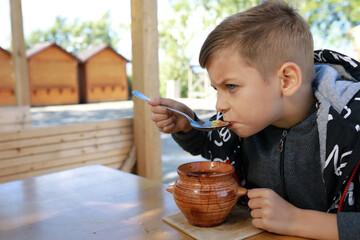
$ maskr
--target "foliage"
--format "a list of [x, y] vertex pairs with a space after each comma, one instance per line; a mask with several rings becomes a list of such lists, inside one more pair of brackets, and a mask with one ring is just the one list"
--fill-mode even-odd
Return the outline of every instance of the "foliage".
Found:
[[[224, 18], [237, 12], [243, 11], [260, 3], [262, 0], [168, 0], [174, 12], [170, 19], [159, 23], [160, 51], [160, 91], [163, 96], [166, 90], [166, 80], [178, 80], [181, 84], [181, 93], [182, 97], [186, 97], [187, 91], [187, 82], [189, 65], [193, 57], [197, 57], [197, 53], [187, 52], [194, 38], [202, 32], [207, 32], [222, 21]], [[294, 4], [311, 25], [313, 31], [319, 38], [336, 46], [337, 45], [345, 44], [350, 45], [350, 39], [349, 30], [360, 23], [360, 0], [328, 0], [324, 1], [316, 0], [307, 1], [297, 0], [284, 0]], [[65, 18], [57, 17], [53, 26], [49, 29], [45, 31], [37, 30], [32, 33], [26, 41], [27, 48], [38, 42], [50, 41], [54, 42], [68, 51], [75, 54], [88, 47], [98, 45], [102, 43], [108, 44], [114, 48], [119, 41], [118, 33], [111, 30], [110, 17], [109, 11], [99, 21], [81, 22], [76, 21], [70, 24]], [[119, 27], [126, 30], [126, 26]]]
[[166, 89], [166, 80], [176, 80], [180, 81], [182, 90], [181, 95], [186, 97], [187, 87], [187, 74], [190, 58], [186, 54], [186, 48], [194, 36], [194, 33], [188, 32], [188, 27], [191, 11], [189, 3], [186, 1], [178, 1], [171, 6], [175, 9], [176, 16], [168, 21], [160, 23], [159, 30], [159, 36], [160, 40], [159, 43], [160, 47], [163, 51], [160, 52], [161, 57], [160, 72], [160, 92], [164, 97]]
[[318, 34], [324, 39], [328, 39], [331, 43], [335, 43], [340, 41], [343, 39], [350, 39], [351, 37], [349, 33], [351, 28], [355, 26], [360, 24], [360, 0], [348, 0], [344, 1], [340, 0], [327, 0], [325, 1], [313, 0], [311, 1], [303, 1], [302, 9], [300, 9], [304, 16], [317, 34]]
[[[255, 5], [261, 1], [259, 0], [251, 0], [247, 1], [235, 0], [224, 0], [220, 1], [214, 0], [170, 0], [170, 4], [174, 10], [174, 14], [172, 18], [165, 22], [161, 22], [159, 27], [160, 43], [160, 47], [162, 50], [163, 57], [160, 66], [160, 72], [161, 94], [165, 94], [166, 84], [166, 80], [178, 80], [181, 84], [181, 96], [186, 98], [187, 90], [187, 78], [190, 61], [192, 56], [187, 55], [186, 51], [188, 46], [196, 34], [201, 31], [214, 25], [226, 16]], [[193, 26], [195, 21], [199, 28], [189, 28], [189, 26]]]
[[[163, 94], [167, 79], [181, 80], [182, 96], [186, 96], [187, 84], [187, 71], [191, 56], [187, 55], [185, 49], [197, 33], [206, 29], [211, 29], [218, 24], [226, 17], [233, 14], [250, 8], [260, 3], [262, 0], [169, 0], [174, 12], [173, 16], [169, 21], [160, 23], [160, 45], [165, 55], [164, 59], [161, 63], [160, 79], [161, 81], [161, 91]], [[324, 42], [328, 42], [335, 46], [340, 46], [344, 44], [350, 45], [350, 37], [349, 30], [360, 23], [360, 0], [328, 0], [324, 1], [318, 0], [307, 1], [297, 0], [284, 0], [289, 3], [296, 6], [304, 17], [312, 27], [313, 33]], [[193, 26], [196, 18], [196, 27], [189, 28], [189, 26]]]
[[107, 44], [114, 48], [119, 41], [119, 36], [118, 38], [117, 33], [111, 30], [110, 17], [109, 11], [102, 16], [101, 20], [95, 21], [84, 22], [80, 23], [77, 19], [73, 24], [67, 22], [66, 18], [64, 18], [57, 16], [54, 25], [49, 29], [44, 31], [38, 30], [32, 32], [25, 42], [28, 48], [32, 46], [37, 43], [48, 41], [54, 42], [71, 53], [76, 54], [87, 48], [92, 46], [96, 46], [102, 44]]
[[195, 0], [195, 5], [201, 5], [206, 13], [202, 15], [203, 22], [205, 27], [214, 26], [220, 23], [224, 19], [228, 16], [243, 11], [252, 7], [256, 5], [260, 4], [261, 0]]

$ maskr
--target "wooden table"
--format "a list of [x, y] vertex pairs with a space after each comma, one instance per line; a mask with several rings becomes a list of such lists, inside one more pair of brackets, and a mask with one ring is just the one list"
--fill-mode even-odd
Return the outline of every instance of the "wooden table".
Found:
[[[98, 165], [93, 165], [51, 174], [28, 178], [21, 180], [0, 184], [0, 240], [7, 240], [13, 239], [20, 240], [43, 240], [72, 239], [81, 240], [102, 239], [107, 240], [132, 239], [192, 239], [192, 238], [162, 221], [162, 217], [177, 213], [179, 211], [173, 200], [172, 195], [165, 191], [165, 186], [161, 183], [117, 170]], [[256, 240], [261, 239], [299, 239], [291, 237], [281, 236], [268, 233], [262, 233], [248, 239]]]

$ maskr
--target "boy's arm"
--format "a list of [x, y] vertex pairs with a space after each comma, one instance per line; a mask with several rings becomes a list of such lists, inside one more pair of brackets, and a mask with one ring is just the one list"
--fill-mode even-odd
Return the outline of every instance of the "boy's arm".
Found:
[[296, 219], [297, 225], [294, 235], [304, 237], [316, 239], [329, 239], [327, 240], [335, 239], [339, 239], [338, 229], [337, 222], [337, 215], [333, 213], [327, 213], [319, 211], [311, 210], [297, 209], [297, 215]]
[[[223, 128], [218, 130], [212, 131], [201, 131], [194, 129], [188, 132], [177, 132], [172, 134], [173, 139], [186, 151], [194, 155], [200, 155], [204, 158], [217, 161], [221, 161], [235, 165], [240, 163], [241, 161], [239, 154], [240, 144], [240, 138], [234, 133], [229, 129]], [[209, 121], [218, 120], [218, 119], [223, 120], [221, 113], [217, 113], [209, 119]], [[243, 179], [244, 177], [240, 169], [235, 167], [237, 172], [236, 172], [238, 179]], [[194, 114], [194, 120], [200, 120], [195, 113]]]
[[336, 214], [327, 213], [316, 211], [310, 210], [306, 210], [298, 209], [301, 211], [299, 218], [303, 222], [298, 224], [299, 226], [298, 230], [299, 234], [304, 234], [303, 237], [309, 237], [317, 239], [344, 239], [348, 240], [355, 239], [359, 239], [360, 235], [360, 212], [340, 212]]
[[248, 198], [249, 196], [248, 206], [252, 209], [251, 214], [253, 218], [253, 225], [259, 228], [272, 232], [287, 235], [303, 237], [315, 239], [338, 239], [339, 237], [337, 223], [337, 215], [318, 211], [300, 209], [287, 202], [271, 189], [254, 189], [248, 190]]
[[167, 133], [173, 133], [181, 131], [186, 132], [190, 131], [192, 128], [187, 118], [181, 115], [167, 109], [161, 106], [162, 105], [168, 106], [183, 112], [192, 118], [194, 118], [194, 114], [192, 110], [184, 104], [174, 100], [165, 98], [154, 98], [147, 102], [151, 106], [152, 116], [152, 120], [156, 125], [160, 132]]
[[185, 113], [195, 120], [200, 120], [192, 110], [184, 104], [171, 99], [161, 98], [155, 98], [148, 101], [148, 104], [151, 105], [152, 117], [153, 122], [154, 122], [159, 130], [164, 133], [171, 133], [174, 139], [184, 150], [189, 152], [193, 155], [197, 155], [201, 154], [205, 158], [209, 158], [210, 153], [206, 151], [207, 142], [206, 132], [196, 130], [192, 128], [188, 120], [184, 117], [164, 108], [159, 105], [165, 105], [181, 111]]
[[[205, 158], [210, 159], [209, 152], [206, 150], [207, 142], [206, 132], [201, 131], [194, 129], [192, 129], [192, 130], [186, 133], [182, 132], [173, 133], [172, 136], [176, 143], [180, 146], [186, 151], [192, 154], [193, 155], [200, 155]], [[196, 119], [197, 118], [195, 114], [195, 121]]]

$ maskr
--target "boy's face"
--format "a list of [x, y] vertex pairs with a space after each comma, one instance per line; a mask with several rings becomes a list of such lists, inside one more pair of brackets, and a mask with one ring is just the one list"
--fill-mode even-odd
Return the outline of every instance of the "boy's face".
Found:
[[249, 65], [239, 54], [232, 52], [219, 50], [212, 58], [207, 68], [212, 86], [217, 90], [217, 98], [216, 109], [224, 114], [224, 120], [233, 122], [230, 128], [234, 132], [241, 137], [248, 137], [260, 131], [269, 125], [282, 121], [281, 117], [282, 113], [283, 105], [279, 79], [275, 76], [270, 76], [266, 81], [259, 71]]

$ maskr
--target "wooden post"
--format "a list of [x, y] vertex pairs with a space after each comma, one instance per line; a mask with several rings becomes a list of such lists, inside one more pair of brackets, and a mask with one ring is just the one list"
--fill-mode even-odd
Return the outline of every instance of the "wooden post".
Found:
[[10, 0], [10, 14], [11, 18], [12, 40], [12, 54], [14, 63], [15, 79], [15, 88], [16, 104], [19, 106], [26, 106], [30, 105], [29, 88], [28, 72], [26, 55], [25, 51], [25, 47], [23, 31], [22, 12], [21, 4], [21, 0]]
[[[131, 0], [131, 13], [132, 45], [133, 89], [140, 91], [151, 98], [159, 96], [159, 77], [158, 46], [157, 0]], [[149, 105], [145, 102], [135, 98], [134, 101], [134, 127], [136, 151], [137, 163], [137, 174], [148, 178], [161, 181], [162, 179], [161, 156], [161, 142], [160, 133], [151, 119], [151, 113]]]

